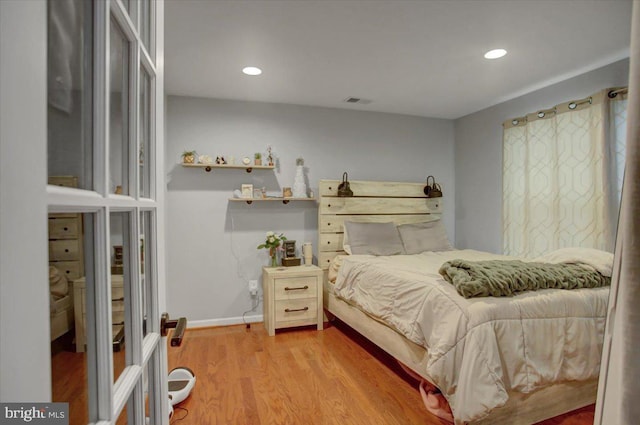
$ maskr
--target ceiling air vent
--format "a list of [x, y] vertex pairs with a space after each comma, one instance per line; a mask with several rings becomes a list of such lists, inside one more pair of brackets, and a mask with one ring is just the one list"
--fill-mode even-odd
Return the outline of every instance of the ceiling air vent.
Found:
[[369, 104], [372, 102], [371, 100], [353, 97], [349, 97], [345, 99], [342, 102], [356, 104], [354, 103], [361, 104]]

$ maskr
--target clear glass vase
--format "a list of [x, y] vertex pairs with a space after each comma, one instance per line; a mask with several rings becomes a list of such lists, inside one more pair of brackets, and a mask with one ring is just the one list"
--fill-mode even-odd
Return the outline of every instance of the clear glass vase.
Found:
[[271, 267], [276, 267], [278, 266], [277, 261], [277, 253], [276, 249], [272, 247], [269, 252], [270, 253], [271, 263]]

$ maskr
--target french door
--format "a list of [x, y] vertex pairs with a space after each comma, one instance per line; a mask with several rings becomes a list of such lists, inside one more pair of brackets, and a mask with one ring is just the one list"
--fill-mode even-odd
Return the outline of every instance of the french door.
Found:
[[[0, 239], [2, 243], [0, 349], [0, 402], [51, 402], [50, 342], [48, 337], [49, 311], [49, 281], [46, 268], [52, 263], [69, 276], [69, 286], [75, 295], [76, 351], [86, 353], [86, 423], [168, 424], [166, 339], [161, 337], [160, 316], [165, 307], [164, 254], [163, 61], [164, 3], [159, 0], [34, 0], [2, 2], [0, 15], [2, 136], [0, 193], [2, 200]], [[78, 244], [69, 246], [69, 240], [51, 241], [51, 228], [53, 222], [72, 223]]]

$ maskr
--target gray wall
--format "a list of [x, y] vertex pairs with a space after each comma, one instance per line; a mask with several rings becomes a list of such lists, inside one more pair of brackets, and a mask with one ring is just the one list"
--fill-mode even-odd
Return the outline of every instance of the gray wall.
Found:
[[[280, 194], [283, 186], [293, 186], [297, 157], [304, 157], [308, 186], [317, 193], [318, 179], [339, 179], [348, 170], [350, 180], [423, 181], [430, 173], [441, 183], [445, 194], [445, 213], [443, 219], [450, 238], [454, 241], [454, 121], [401, 115], [301, 106], [168, 96], [167, 109], [167, 223], [167, 259], [168, 309], [174, 317], [186, 315], [193, 325], [212, 325], [242, 322], [242, 314], [253, 307], [247, 286], [248, 280], [261, 278], [261, 267], [268, 264], [267, 251], [255, 249], [262, 242], [266, 231], [282, 232], [290, 239], [296, 239], [298, 250], [303, 242], [311, 241], [317, 257], [317, 208], [314, 202], [269, 203], [232, 203], [227, 200], [244, 183], [251, 183], [256, 187], [265, 187], [270, 194]], [[182, 151], [194, 149], [200, 154], [232, 156], [238, 161], [243, 157], [266, 151], [267, 145], [271, 145], [278, 160], [276, 170], [255, 170], [249, 174], [243, 170], [215, 169], [211, 173], [178, 165]], [[249, 320], [261, 320], [262, 303], [246, 314]]]
[[456, 235], [455, 244], [457, 248], [469, 248], [498, 253], [502, 253], [502, 223], [501, 219], [502, 193], [502, 122], [510, 118], [517, 117], [567, 101], [586, 97], [604, 88], [627, 85], [629, 60], [623, 60], [570, 79], [460, 118], [455, 121], [455, 176], [456, 185], [455, 202], [456, 207], [455, 224]]

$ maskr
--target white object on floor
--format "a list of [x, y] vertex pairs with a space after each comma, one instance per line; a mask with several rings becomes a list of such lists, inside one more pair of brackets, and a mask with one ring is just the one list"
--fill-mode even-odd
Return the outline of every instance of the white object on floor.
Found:
[[195, 385], [196, 378], [193, 371], [186, 367], [176, 367], [168, 374], [169, 399], [169, 403], [172, 407], [182, 402], [187, 398]]

